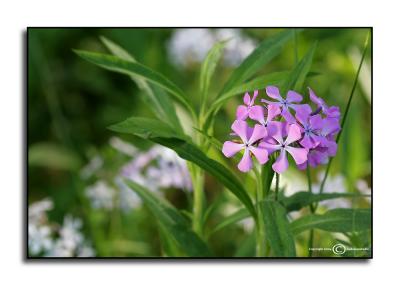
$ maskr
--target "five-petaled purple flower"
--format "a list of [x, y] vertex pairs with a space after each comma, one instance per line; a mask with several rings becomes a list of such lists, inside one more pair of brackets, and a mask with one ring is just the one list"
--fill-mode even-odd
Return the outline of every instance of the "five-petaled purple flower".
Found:
[[232, 130], [240, 137], [241, 141], [240, 143], [238, 142], [226, 141], [223, 146], [222, 150], [223, 154], [227, 157], [231, 157], [243, 149], [244, 151], [243, 157], [238, 165], [238, 169], [243, 172], [248, 172], [252, 167], [252, 163], [251, 154], [253, 154], [256, 158], [260, 164], [265, 164], [268, 160], [268, 155], [267, 150], [258, 146], [258, 141], [266, 137], [267, 135], [267, 131], [265, 127], [261, 125], [256, 124], [254, 128], [249, 127], [245, 121], [237, 120], [232, 124]]
[[236, 119], [241, 120], [246, 120], [250, 113], [254, 107], [254, 103], [258, 95], [258, 90], [255, 90], [253, 94], [253, 96], [251, 99], [249, 93], [246, 93], [243, 99], [243, 101], [245, 105], [242, 105], [238, 106], [236, 113]]
[[[295, 124], [290, 124], [288, 128], [288, 133], [285, 140], [283, 139], [282, 132], [282, 127], [278, 128], [278, 132], [276, 133], [270, 138], [265, 141], [261, 142], [259, 146], [263, 148], [267, 149], [268, 153], [271, 154], [276, 151], [280, 151], [278, 158], [272, 166], [273, 170], [278, 173], [283, 173], [288, 168], [287, 151], [292, 156], [296, 163], [298, 165], [302, 164], [307, 161], [307, 157], [308, 151], [306, 148], [294, 147], [290, 145], [299, 140], [302, 136], [300, 128]], [[280, 123], [281, 125], [286, 123]]]
[[[275, 172], [281, 173], [288, 169], [287, 151], [293, 157], [298, 169], [305, 169], [308, 165], [315, 167], [321, 164], [325, 164], [329, 161], [329, 157], [335, 156], [337, 151], [337, 145], [335, 137], [340, 130], [340, 109], [335, 106], [328, 106], [323, 99], [316, 96], [313, 90], [309, 88], [310, 101], [317, 105], [314, 111], [309, 104], [300, 103], [304, 98], [294, 91], [289, 91], [285, 99], [281, 96], [277, 87], [267, 85], [266, 94], [277, 101], [272, 101], [261, 99], [266, 105], [257, 105], [255, 101], [258, 95], [258, 90], [254, 91], [253, 98], [247, 92], [243, 99], [245, 105], [239, 105], [236, 114], [237, 119], [232, 126], [232, 135], [240, 137], [241, 141], [236, 140], [224, 142], [222, 152], [227, 157], [231, 157], [240, 151], [244, 150], [242, 159], [238, 165], [239, 171], [246, 172], [252, 168], [252, 156], [254, 156], [260, 164], [265, 164], [272, 153], [280, 151], [278, 156], [272, 167]], [[254, 128], [247, 125], [248, 118], [256, 122]], [[295, 110], [295, 116], [292, 115], [290, 110]]]
[[281, 96], [278, 88], [274, 86], [269, 86], [266, 88], [266, 92], [269, 97], [279, 101], [271, 101], [263, 99], [260, 101], [267, 103], [271, 105], [275, 105], [281, 108], [281, 113], [285, 120], [289, 123], [293, 123], [296, 121], [292, 114], [291, 114], [289, 109], [293, 109], [294, 111], [298, 107], [298, 103], [302, 101], [303, 97], [301, 95], [294, 91], [290, 90], [287, 94], [286, 99], [285, 99]]

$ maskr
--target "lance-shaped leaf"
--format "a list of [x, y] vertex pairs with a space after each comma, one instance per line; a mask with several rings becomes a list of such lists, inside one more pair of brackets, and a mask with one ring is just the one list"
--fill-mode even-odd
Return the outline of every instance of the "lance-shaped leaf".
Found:
[[210, 235], [211, 235], [216, 232], [221, 230], [222, 229], [238, 222], [242, 220], [251, 216], [249, 212], [246, 208], [243, 208], [230, 215], [225, 218], [211, 230]]
[[197, 165], [206, 171], [227, 188], [242, 202], [253, 216], [255, 216], [255, 209], [249, 196], [241, 183], [234, 174], [220, 163], [210, 158], [197, 147], [190, 142], [190, 139], [182, 135], [177, 134], [171, 127], [164, 123], [153, 119], [136, 117], [132, 117], [122, 122], [114, 125], [108, 128], [114, 131], [131, 134], [147, 139], [174, 150], [180, 157]]
[[[149, 108], [153, 110], [154, 114], [161, 120], [167, 120], [168, 123], [182, 131], [182, 127], [176, 113], [175, 107], [169, 95], [162, 89], [156, 85], [148, 82], [140, 76], [136, 75], [132, 75], [131, 78], [145, 94], [142, 98]], [[108, 49], [113, 54], [121, 59], [133, 62], [137, 62], [135, 58], [131, 55], [123, 48], [112, 41], [104, 37], [99, 37], [103, 43]]]
[[291, 228], [294, 234], [298, 234], [306, 230], [317, 228], [316, 229], [332, 232], [352, 232], [368, 230], [371, 228], [371, 209], [345, 209], [341, 208], [337, 209], [330, 210], [325, 213], [321, 215], [315, 214], [308, 215], [303, 217], [296, 220], [291, 223]]
[[293, 89], [298, 91], [302, 89], [305, 80], [310, 70], [313, 58], [314, 53], [316, 48], [316, 43], [313, 44], [313, 45], [302, 59], [294, 68], [290, 73], [282, 87], [282, 94], [284, 94], [289, 90]]
[[230, 90], [232, 87], [243, 82], [251, 77], [263, 66], [272, 60], [276, 56], [280, 53], [284, 45], [292, 38], [294, 34], [291, 30], [286, 30], [264, 40], [235, 70], [225, 85], [223, 89], [220, 94], [223, 94]]
[[204, 104], [207, 99], [208, 92], [210, 84], [211, 79], [215, 71], [217, 64], [223, 53], [223, 50], [225, 46], [226, 42], [227, 41], [223, 41], [221, 42], [217, 42], [208, 53], [205, 59], [202, 64], [200, 74], [200, 89], [202, 100], [202, 104]]
[[369, 195], [358, 194], [356, 193], [328, 193], [316, 194], [305, 191], [301, 191], [294, 194], [288, 197], [285, 197], [280, 193], [279, 201], [284, 205], [288, 212], [300, 210], [300, 209], [309, 205], [313, 203], [340, 198], [350, 198], [365, 197]]
[[195, 113], [191, 105], [181, 89], [163, 75], [153, 70], [142, 64], [122, 59], [118, 57], [104, 54], [85, 51], [75, 50], [77, 54], [86, 60], [103, 68], [112, 71], [124, 74], [130, 76], [139, 76], [159, 86], [164, 89], [171, 94], [174, 98], [188, 109], [191, 113]]
[[296, 252], [295, 245], [293, 236], [287, 216], [285, 208], [281, 206], [278, 202], [269, 200], [267, 200], [260, 203], [261, 204], [262, 218], [264, 221], [266, 236], [267, 240], [270, 245], [273, 252], [274, 256], [279, 257], [296, 257]]
[[186, 219], [180, 214], [178, 210], [165, 200], [151, 192], [144, 187], [130, 180], [125, 180], [125, 182], [129, 188], [136, 192], [153, 214], [157, 221], [161, 224], [163, 229], [168, 232], [169, 236], [173, 237], [179, 248], [183, 250], [188, 256], [193, 257], [212, 256], [211, 252], [205, 242], [203, 241], [191, 230], [190, 225]]

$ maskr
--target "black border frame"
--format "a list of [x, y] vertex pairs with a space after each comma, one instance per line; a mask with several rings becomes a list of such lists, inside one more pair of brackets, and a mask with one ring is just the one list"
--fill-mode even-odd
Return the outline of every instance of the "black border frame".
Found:
[[[137, 263], [156, 262], [165, 262], [169, 263], [174, 262], [206, 263], [225, 262], [239, 263], [244, 262], [259, 262], [263, 263], [274, 262], [279, 262], [286, 263], [302, 261], [316, 262], [316, 261], [336, 263], [339, 259], [341, 263], [367, 263], [373, 259], [373, 26], [331, 26], [327, 27], [319, 26], [294, 26], [266, 27], [248, 26], [244, 27], [234, 26], [228, 26], [224, 27], [218, 26], [213, 27], [201, 26], [196, 27], [178, 26], [150, 27], [104, 26], [71, 27], [65, 26], [54, 26], [50, 27], [42, 26], [28, 26], [22, 34], [22, 57], [23, 61], [22, 70], [22, 83], [23, 88], [22, 103], [22, 126], [21, 130], [22, 134], [22, 178], [23, 194], [22, 203], [23, 211], [22, 234], [23, 261], [31, 263], [33, 262], [50, 263], [75, 262], [129, 262]], [[334, 257], [216, 257], [135, 257], [119, 257], [115, 256], [109, 257], [33, 257], [29, 256], [28, 245], [28, 196], [29, 188], [28, 161], [28, 151], [29, 121], [28, 117], [29, 97], [29, 31], [35, 29], [178, 29], [181, 28], [190, 28], [195, 29], [206, 28], [215, 29], [219, 28], [248, 29], [288, 29], [292, 28], [303, 29], [370, 29], [371, 81], [371, 243], [370, 256], [360, 257], [344, 257], [340, 256]]]

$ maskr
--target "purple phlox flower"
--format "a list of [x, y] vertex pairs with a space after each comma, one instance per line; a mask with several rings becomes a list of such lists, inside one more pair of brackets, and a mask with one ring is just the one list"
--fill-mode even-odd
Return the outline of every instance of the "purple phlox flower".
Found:
[[256, 124], [254, 128], [249, 127], [245, 121], [240, 120], [236, 120], [232, 125], [232, 130], [240, 137], [241, 141], [240, 143], [236, 142], [228, 141], [225, 142], [222, 149], [223, 154], [227, 157], [231, 157], [240, 151], [244, 149], [244, 153], [242, 158], [238, 165], [238, 169], [243, 172], [248, 172], [252, 167], [252, 161], [251, 154], [254, 155], [260, 164], [265, 164], [268, 160], [268, 154], [267, 150], [258, 146], [258, 141], [259, 141], [268, 135], [267, 130], [263, 125]]
[[283, 127], [279, 128], [276, 134], [272, 135], [272, 139], [270, 138], [265, 141], [261, 142], [259, 146], [267, 149], [268, 153], [270, 154], [276, 151], [280, 150], [280, 154], [272, 166], [273, 170], [278, 173], [282, 173], [288, 169], [288, 163], [287, 156], [286, 152], [289, 152], [295, 161], [297, 165], [304, 163], [307, 159], [308, 150], [305, 148], [300, 148], [291, 146], [289, 145], [297, 141], [302, 137], [300, 127], [295, 124], [291, 124], [288, 128], [287, 136], [285, 140], [283, 139], [282, 132]]
[[239, 120], [245, 120], [249, 116], [249, 112], [254, 108], [254, 103], [258, 95], [258, 90], [256, 90], [253, 92], [253, 96], [252, 99], [247, 91], [245, 95], [244, 96], [243, 101], [245, 105], [242, 105], [238, 106], [236, 113], [236, 119]]
[[322, 115], [316, 114], [318, 115], [312, 115], [312, 111], [310, 105], [304, 105], [297, 108], [296, 113], [296, 117], [298, 121], [301, 126], [301, 130], [303, 134], [303, 138], [299, 143], [304, 147], [308, 149], [314, 148], [320, 144], [321, 139], [320, 132], [324, 125], [324, 121], [321, 116]]
[[321, 135], [319, 139], [321, 148], [322, 147], [326, 147], [327, 149], [327, 154], [330, 156], [335, 156], [337, 151], [337, 144], [335, 140], [335, 135], [341, 130], [339, 120], [338, 118], [325, 118], [323, 121], [323, 125], [321, 129], [320, 134]]
[[278, 101], [270, 101], [263, 99], [261, 101], [269, 104], [270, 105], [274, 105], [279, 107], [283, 109], [282, 110], [281, 112], [283, 117], [285, 118], [288, 123], [295, 123], [296, 120], [291, 113], [289, 109], [293, 109], [296, 110], [296, 108], [300, 105], [296, 103], [302, 102], [302, 98], [303, 99], [301, 95], [294, 91], [288, 91], [288, 92], [285, 99], [281, 96], [278, 88], [274, 86], [267, 86], [266, 91], [267, 95], [271, 98], [272, 98]]
[[262, 125], [267, 128], [268, 134], [270, 136], [276, 132], [276, 126], [275, 121], [272, 120], [281, 113], [281, 111], [279, 107], [275, 105], [268, 105], [267, 107], [261, 106], [253, 106], [251, 110], [249, 112], [249, 117], [253, 120], [254, 120], [258, 122]]
[[308, 154], [307, 161], [297, 166], [300, 170], [305, 170], [307, 166], [307, 162], [313, 168], [318, 166], [319, 165], [328, 163], [329, 156], [327, 150], [329, 148], [318, 146], [317, 147], [309, 150]]
[[309, 96], [311, 101], [315, 103], [318, 107], [318, 109], [322, 110], [323, 113], [329, 118], [339, 118], [340, 116], [340, 111], [339, 107], [335, 106], [333, 106], [329, 107], [322, 98], [317, 97], [313, 90], [309, 87], [308, 86], [309, 92]]

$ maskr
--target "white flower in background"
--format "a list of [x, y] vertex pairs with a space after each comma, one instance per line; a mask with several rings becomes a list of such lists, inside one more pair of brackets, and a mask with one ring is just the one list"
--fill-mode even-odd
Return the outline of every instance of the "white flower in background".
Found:
[[31, 204], [28, 209], [28, 246], [30, 254], [36, 255], [50, 250], [53, 244], [51, 227], [48, 224], [47, 211], [53, 209], [53, 202], [47, 198], [40, 201]]
[[[323, 193], [346, 193], [347, 191], [345, 180], [344, 176], [341, 174], [332, 177], [328, 176], [324, 186]], [[351, 203], [348, 199], [342, 198], [337, 198], [339, 199], [334, 199], [322, 201], [319, 205], [324, 206], [328, 209], [339, 208], [351, 208]], [[324, 176], [323, 172], [318, 173], [318, 183], [312, 185], [312, 192], [319, 195], [319, 189]]]
[[28, 229], [28, 240], [29, 252], [34, 255], [37, 255], [42, 252], [46, 252], [50, 250], [53, 246], [53, 241], [51, 236], [52, 232], [50, 227], [46, 225], [37, 225], [30, 223], [29, 222]]
[[46, 223], [47, 221], [47, 214], [46, 212], [53, 209], [53, 202], [49, 199], [47, 198], [40, 201], [30, 204], [29, 208], [28, 209], [29, 223], [35, 224]]
[[138, 149], [133, 145], [117, 137], [111, 137], [109, 141], [109, 143], [113, 148], [122, 153], [129, 156], [134, 156], [138, 151]]
[[141, 200], [139, 196], [125, 184], [122, 177], [117, 177], [116, 179], [115, 177], [115, 182], [119, 189], [119, 206], [123, 211], [127, 212], [131, 210], [132, 209], [136, 208], [141, 205]]
[[54, 246], [47, 255], [51, 257], [65, 257], [86, 256], [84, 257], [94, 256], [94, 251], [87, 243], [83, 235], [80, 230], [82, 226], [82, 221], [78, 218], [74, 218], [69, 215], [64, 216], [64, 221], [59, 231], [59, 238], [55, 241]]
[[81, 169], [80, 174], [81, 178], [86, 180], [87, 179], [88, 179], [93, 175], [102, 167], [104, 163], [102, 158], [99, 156], [94, 156], [89, 162], [88, 164]]
[[189, 173], [187, 167], [186, 162], [181, 158], [172, 150], [161, 146], [155, 146], [149, 151], [153, 154], [155, 161], [156, 159], [156, 164], [151, 166], [147, 169], [146, 174], [149, 180], [156, 182], [158, 188], [169, 188], [171, 187], [179, 189], [187, 190], [191, 190], [191, 182]]
[[360, 179], [356, 182], [355, 186], [358, 191], [362, 194], [365, 195], [370, 195], [367, 197], [364, 198], [369, 202], [371, 202], [371, 197], [369, 197], [371, 194], [371, 189], [368, 185], [367, 181]]
[[255, 40], [250, 38], [243, 35], [240, 30], [236, 29], [217, 29], [216, 32], [216, 37], [219, 41], [227, 39], [231, 39], [227, 43], [225, 50], [224, 57], [224, 61], [225, 65], [230, 66], [237, 66], [256, 48], [256, 44]]
[[28, 248], [31, 255], [59, 257], [84, 256], [94, 256], [94, 250], [85, 242], [83, 234], [79, 230], [82, 226], [82, 222], [79, 218], [75, 219], [69, 215], [65, 216], [63, 225], [59, 228], [58, 232], [54, 224], [50, 224], [46, 212], [53, 208], [53, 202], [47, 198], [45, 199], [31, 204], [28, 209], [29, 218], [28, 219]]
[[91, 203], [91, 206], [96, 209], [112, 209], [113, 207], [113, 201], [115, 193], [115, 190], [111, 187], [105, 182], [101, 180], [95, 183], [95, 184], [90, 186], [86, 188], [85, 193], [86, 197], [88, 197]]
[[167, 45], [169, 57], [174, 64], [179, 67], [186, 67], [192, 64], [202, 62], [206, 56], [208, 52], [217, 41], [230, 40], [225, 47], [225, 52], [223, 58], [223, 63], [227, 66], [236, 66], [254, 50], [256, 46], [256, 42], [252, 39], [244, 35], [240, 30], [236, 29], [176, 29]]

